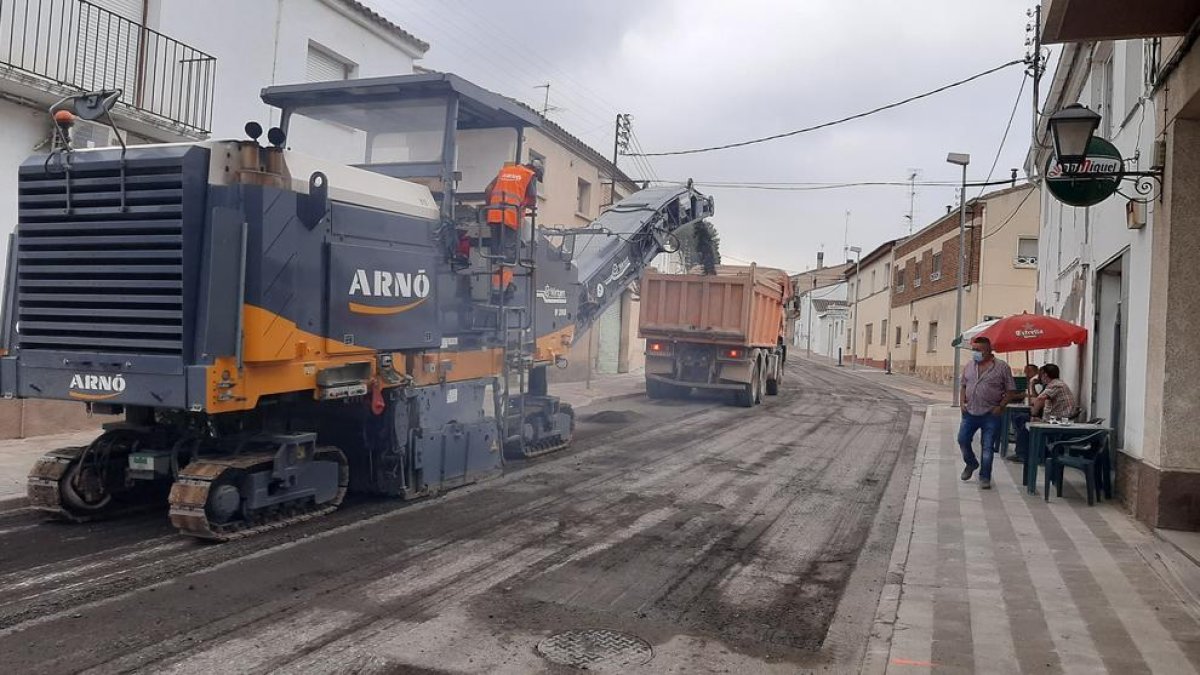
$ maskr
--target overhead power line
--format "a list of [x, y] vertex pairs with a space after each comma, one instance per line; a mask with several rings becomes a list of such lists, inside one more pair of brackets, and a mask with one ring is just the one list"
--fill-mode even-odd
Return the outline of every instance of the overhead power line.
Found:
[[[1020, 104], [1028, 77], [1022, 77], [1021, 84], [1006, 125], [999, 145], [985, 181], [991, 180], [992, 176], [1001, 156], [1018, 109]], [[984, 192], [982, 187], [977, 199]]]
[[644, 156], [665, 156], [695, 154], [741, 147], [772, 141], [826, 128], [859, 119], [901, 106], [945, 91], [968, 83], [1004, 69], [1024, 63], [1022, 59], [1018, 59], [923, 93], [860, 113], [835, 120], [791, 131], [760, 138], [714, 146], [684, 150], [647, 153], [640, 153]]
[[[865, 187], [909, 187], [913, 185], [935, 187], [957, 188], [961, 184], [953, 182], [872, 181], [821, 182], [809, 183], [782, 183], [778, 184], [749, 182], [745, 183], [692, 181], [693, 186], [717, 190], [736, 189], [800, 192]], [[985, 188], [990, 186], [1011, 185], [1013, 180], [997, 180], [999, 181], [975, 182], [966, 183], [967, 187], [980, 187]], [[688, 181], [652, 181], [662, 183], [684, 185]]]

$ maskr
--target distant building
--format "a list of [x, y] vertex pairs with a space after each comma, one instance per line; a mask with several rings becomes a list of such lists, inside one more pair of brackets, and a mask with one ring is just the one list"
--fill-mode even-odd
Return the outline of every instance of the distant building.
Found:
[[792, 349], [832, 358], [836, 358], [838, 349], [842, 344], [840, 338], [846, 330], [850, 307], [847, 301], [847, 282], [839, 281], [834, 283], [807, 290], [795, 298], [798, 309], [792, 322]]
[[[933, 382], [948, 383], [953, 381], [955, 325], [959, 245], [959, 210], [954, 210], [896, 245], [890, 333], [886, 338], [894, 372], [912, 372]], [[962, 324], [964, 330], [986, 319], [1033, 311], [1038, 262], [1038, 189], [1028, 184], [991, 192], [967, 203], [967, 256], [964, 286]], [[1014, 369], [1024, 366], [1024, 353], [1001, 355]]]
[[857, 261], [851, 261], [845, 273], [848, 285], [847, 302], [851, 308], [850, 322], [843, 338], [844, 354], [858, 362], [880, 367], [884, 366], [890, 354], [888, 343], [883, 337], [887, 334], [890, 326], [891, 296], [891, 279], [893, 263], [893, 251], [899, 240], [887, 241]]

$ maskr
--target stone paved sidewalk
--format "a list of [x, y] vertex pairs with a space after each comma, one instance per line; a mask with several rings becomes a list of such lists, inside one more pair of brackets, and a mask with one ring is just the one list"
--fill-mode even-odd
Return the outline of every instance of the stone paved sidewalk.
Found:
[[979, 491], [977, 481], [960, 482], [961, 460], [954, 440], [959, 418], [956, 409], [931, 405], [875, 626], [863, 671], [877, 673], [1060, 673], [1194, 673], [1200, 671], [1200, 606], [1176, 585], [1154, 551], [1166, 545], [1109, 501], [1089, 508], [1080, 489], [1069, 480], [1063, 499], [1026, 495], [1020, 487], [1019, 466], [996, 458], [992, 491]]

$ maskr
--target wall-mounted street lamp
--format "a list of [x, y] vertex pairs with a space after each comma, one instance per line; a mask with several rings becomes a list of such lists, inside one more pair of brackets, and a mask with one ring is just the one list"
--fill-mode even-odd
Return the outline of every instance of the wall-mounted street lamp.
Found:
[[1076, 103], [1064, 108], [1053, 114], [1048, 121], [1056, 155], [1062, 164], [1081, 164], [1086, 157], [1088, 146], [1101, 121], [1101, 115], [1080, 104]]
[[[1147, 171], [1131, 171], [1126, 169], [1126, 160], [1110, 141], [1094, 134], [1103, 118], [1097, 113], [1077, 103], [1061, 109], [1049, 117], [1048, 124], [1055, 153], [1048, 161], [1044, 175], [1046, 188], [1059, 200], [1070, 205], [1083, 207], [1097, 204], [1117, 192], [1132, 201], [1146, 203], [1153, 199], [1156, 185], [1160, 188], [1163, 174], [1161, 167], [1153, 167]], [[1130, 181], [1139, 197], [1135, 197], [1119, 192], [1123, 181]]]

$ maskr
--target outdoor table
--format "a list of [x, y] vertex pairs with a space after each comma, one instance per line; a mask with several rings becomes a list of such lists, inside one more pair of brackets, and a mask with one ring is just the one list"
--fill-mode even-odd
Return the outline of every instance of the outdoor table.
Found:
[[1017, 412], [1031, 413], [1032, 407], [1026, 404], [1013, 403], [1006, 406], [1002, 416], [1002, 423], [1001, 432], [998, 440], [999, 446], [999, 453], [1003, 458], [1007, 453], [1010, 434], [1012, 413]]
[[1043, 460], [1045, 448], [1050, 442], [1082, 437], [1097, 431], [1106, 431], [1109, 435], [1109, 441], [1106, 445], [1105, 452], [1109, 453], [1109, 483], [1111, 486], [1112, 458], [1112, 428], [1101, 424], [1073, 423], [1064, 425], [1045, 422], [1030, 422], [1029, 427], [1030, 434], [1029, 453], [1024, 464], [1024, 484], [1029, 494], [1037, 494], [1038, 472]]

